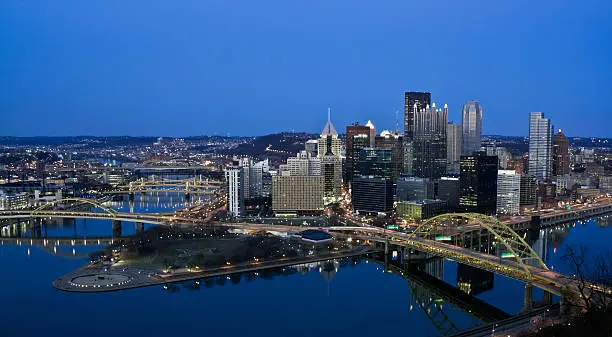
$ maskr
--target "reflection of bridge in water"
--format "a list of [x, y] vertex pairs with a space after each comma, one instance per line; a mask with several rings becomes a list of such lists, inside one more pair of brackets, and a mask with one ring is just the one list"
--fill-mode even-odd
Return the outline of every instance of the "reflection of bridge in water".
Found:
[[[385, 269], [405, 279], [408, 283], [411, 295], [410, 300], [404, 303], [412, 311], [415, 306], [421, 310], [443, 337], [460, 331], [444, 312], [444, 304], [448, 304], [486, 323], [510, 317], [510, 315], [474, 297], [463, 292], [439, 279], [442, 275], [437, 275], [439, 278], [430, 275], [426, 272], [413, 267], [402, 267], [398, 261], [386, 263]], [[185, 288], [198, 289], [203, 283], [207, 287], [222, 286], [230, 282], [237, 285], [243, 280], [251, 281], [260, 278], [269, 279], [279, 276], [288, 276], [293, 275], [297, 272], [304, 274], [315, 270], [320, 273], [323, 279], [328, 282], [332, 282], [335, 275], [342, 272], [342, 269], [363, 261], [374, 262], [384, 267], [385, 262], [380, 259], [373, 259], [358, 257], [331, 260], [300, 264], [279, 268], [275, 268], [249, 272], [225, 275], [204, 279], [199, 279], [181, 283]], [[438, 274], [442, 272], [441, 264], [444, 262], [440, 259], [429, 260], [428, 266], [424, 266], [425, 270], [432, 269]], [[179, 290], [179, 285], [164, 285], [165, 289], [171, 292]], [[433, 265], [437, 265], [432, 268], [427, 268]]]
[[[524, 302], [525, 310], [531, 309], [533, 303], [532, 294], [534, 285], [544, 290], [544, 303], [549, 305], [552, 301], [552, 294], [560, 296], [578, 293], [578, 281], [559, 273], [551, 271], [527, 242], [507, 225], [494, 218], [480, 214], [464, 213], [455, 213], [442, 215], [426, 220], [410, 233], [406, 233], [371, 227], [332, 227], [331, 231], [348, 231], [361, 238], [384, 243], [386, 251], [391, 246], [405, 247], [429, 254], [453, 260], [460, 263], [506, 276], [521, 281], [526, 282]], [[462, 228], [468, 228], [470, 232], [481, 231], [486, 232], [487, 242], [475, 241], [479, 243], [474, 247], [472, 238], [466, 242]], [[587, 284], [589, 290], [597, 292], [602, 291], [602, 287], [596, 284]], [[483, 236], [479, 233], [478, 240]]]
[[443, 281], [444, 268], [442, 259], [433, 258], [418, 264], [401, 262], [401, 257], [394, 261], [377, 261], [389, 271], [407, 280], [411, 293], [410, 310], [415, 305], [423, 311], [442, 336], [450, 335], [458, 332], [459, 328], [454, 324], [444, 312], [444, 304], [446, 303], [467, 313], [485, 323], [493, 322], [510, 317], [511, 315]]
[[[319, 229], [326, 231], [335, 232], [341, 231], [353, 235], [395, 246], [406, 247], [499, 274], [528, 283], [525, 296], [530, 298], [532, 284], [546, 291], [545, 302], [550, 302], [552, 298], [551, 294], [561, 295], [568, 292], [576, 292], [576, 281], [561, 274], [551, 271], [528, 243], [507, 224], [501, 222], [497, 219], [480, 214], [464, 213], [454, 213], [441, 215], [427, 220], [409, 233], [405, 233], [368, 226], [358, 226], [324, 227]], [[86, 201], [97, 207], [101, 208], [103, 212], [85, 212], [66, 210], [47, 210], [47, 205], [32, 211], [8, 211], [0, 212], [0, 219], [28, 217], [60, 217], [108, 219], [113, 220], [113, 227], [123, 221], [169, 225], [176, 224], [200, 224], [204, 222], [198, 217], [189, 217], [189, 212], [181, 213], [182, 216], [163, 214], [139, 214], [121, 213], [91, 201]], [[300, 232], [305, 227], [252, 224], [222, 224], [235, 229]], [[477, 233], [476, 237], [467, 238], [466, 233]], [[590, 288], [597, 291], [602, 287], [592, 284]], [[555, 217], [565, 217], [561, 213]], [[530, 299], [525, 302], [531, 303]]]
[[[10, 246], [27, 247], [26, 254], [30, 255], [30, 248], [36, 247], [52, 255], [68, 258], [85, 259], [90, 258], [90, 253], [86, 252], [81, 252], [78, 250], [88, 247], [95, 247], [99, 248], [120, 243], [134, 238], [133, 236], [129, 237], [87, 236], [89, 237], [4, 237], [0, 237], [0, 246]], [[68, 253], [65, 249], [69, 249]]]
[[[200, 211], [192, 213], [188, 211], [167, 213], [131, 213], [120, 212], [103, 204], [91, 199], [79, 198], [65, 198], [47, 203], [40, 207], [32, 210], [18, 210], [0, 211], [0, 228], [11, 225], [24, 219], [49, 219], [53, 218], [76, 219], [90, 219], [111, 220], [113, 225], [113, 231], [117, 236], [121, 236], [121, 222], [133, 222], [139, 224], [142, 228], [143, 224], [162, 225], [189, 224], [203, 224], [209, 221], [212, 217], [213, 211], [217, 209], [222, 202], [216, 199], [211, 199], [208, 204], [210, 207], [206, 208], [205, 212]], [[88, 205], [94, 210], [78, 210], [74, 206], [84, 204]], [[52, 209], [56, 206], [64, 206], [68, 203], [68, 208]]]
[[219, 192], [224, 185], [224, 181], [198, 178], [184, 179], [180, 180], [174, 179], [144, 179], [142, 178], [123, 185], [118, 185], [112, 190], [103, 192], [107, 194], [128, 194], [132, 200], [135, 193], [161, 192], [176, 193], [185, 193], [187, 199], [192, 194], [215, 194]]

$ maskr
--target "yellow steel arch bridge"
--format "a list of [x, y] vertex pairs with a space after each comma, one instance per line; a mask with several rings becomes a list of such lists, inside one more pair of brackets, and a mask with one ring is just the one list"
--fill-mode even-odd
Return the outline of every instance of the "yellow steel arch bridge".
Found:
[[219, 191], [224, 185], [224, 181], [193, 178], [187, 179], [156, 179], [152, 180], [143, 178], [130, 182], [129, 183], [116, 186], [113, 190], [104, 193], [111, 194], [139, 193], [154, 192], [190, 193], [199, 194], [213, 194]]
[[[170, 225], [178, 223], [191, 223], [200, 222], [201, 219], [192, 218], [184, 216], [179, 216], [175, 213], [127, 213], [119, 212], [100, 203], [94, 200], [85, 198], [66, 198], [58, 200], [52, 201], [44, 205], [33, 210], [18, 210], [0, 211], [0, 220], [5, 219], [38, 218], [49, 218], [53, 217], [68, 218], [104, 219], [111, 220], [144, 223], [159, 225]], [[100, 212], [89, 210], [79, 210], [74, 208], [82, 204], [89, 205], [102, 211]], [[55, 209], [49, 209], [53, 206], [67, 203], [68, 201], [73, 208]]]
[[476, 213], [448, 213], [431, 218], [420, 224], [408, 237], [409, 240], [417, 237], [436, 240], [435, 239], [455, 232], [462, 226], [469, 227], [470, 225], [480, 226], [492, 235], [498, 245], [504, 247], [508, 252], [507, 256], [515, 259], [526, 274], [531, 275], [532, 271], [528, 266], [534, 266], [548, 271], [549, 269], [540, 257], [523, 238], [520, 237], [515, 231], [505, 224], [501, 222], [496, 218]]
[[[414, 249], [429, 254], [452, 260], [478, 268], [530, 283], [553, 294], [560, 295], [571, 293], [577, 293], [578, 282], [570, 277], [550, 270], [528, 243], [509, 227], [493, 217], [472, 213], [449, 213], [426, 220], [409, 233], [405, 233], [371, 226], [335, 227], [329, 229], [333, 231], [351, 231], [361, 239], [382, 242]], [[503, 248], [498, 250], [497, 255], [488, 254], [455, 245], [439, 240], [450, 234], [458, 234], [466, 230], [472, 231], [477, 229], [486, 230], [495, 240], [496, 245]], [[594, 283], [588, 286], [595, 291], [608, 291]]]

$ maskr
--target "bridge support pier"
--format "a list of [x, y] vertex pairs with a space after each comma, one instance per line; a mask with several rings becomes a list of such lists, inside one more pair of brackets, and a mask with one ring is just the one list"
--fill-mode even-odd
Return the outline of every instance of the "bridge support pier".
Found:
[[526, 283], [524, 287], [524, 300], [523, 307], [522, 311], [528, 311], [532, 309], [533, 307], [533, 284], [531, 283]]
[[39, 219], [33, 219], [29, 220], [29, 228], [31, 237], [36, 238], [40, 238], [42, 235], [42, 229], [41, 220]]
[[135, 223], [135, 230], [137, 234], [145, 232], [144, 231], [144, 224], [139, 222]]
[[544, 290], [543, 293], [543, 305], [548, 306], [552, 305], [552, 293], [549, 292]]
[[185, 192], [185, 200], [188, 201], [191, 199], [191, 195], [188, 191], [186, 194]]
[[135, 198], [134, 193], [135, 192], [130, 192], [129, 195], [129, 201], [132, 201], [133, 202]]
[[112, 225], [113, 237], [121, 237], [122, 235], [122, 222], [119, 220], [112, 220]]

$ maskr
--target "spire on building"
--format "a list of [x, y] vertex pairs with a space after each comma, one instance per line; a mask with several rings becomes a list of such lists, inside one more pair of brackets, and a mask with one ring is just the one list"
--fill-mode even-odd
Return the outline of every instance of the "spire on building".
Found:
[[321, 134], [322, 138], [324, 136], [337, 136], [338, 134], [336, 130], [331, 121], [331, 108], [328, 108], [328, 119], [323, 130]]

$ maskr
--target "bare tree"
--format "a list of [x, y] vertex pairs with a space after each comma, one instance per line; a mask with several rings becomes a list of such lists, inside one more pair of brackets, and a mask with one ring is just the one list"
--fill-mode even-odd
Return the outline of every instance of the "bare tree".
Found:
[[[610, 292], [612, 284], [612, 252], [605, 255], [601, 255], [591, 259], [588, 258], [588, 249], [581, 245], [577, 247], [568, 246], [563, 260], [569, 263], [573, 271], [575, 282], [577, 292], [564, 294], [568, 305], [575, 308], [584, 313], [588, 316], [597, 312], [606, 311], [609, 303], [608, 293]], [[594, 285], [598, 286], [595, 289]]]

